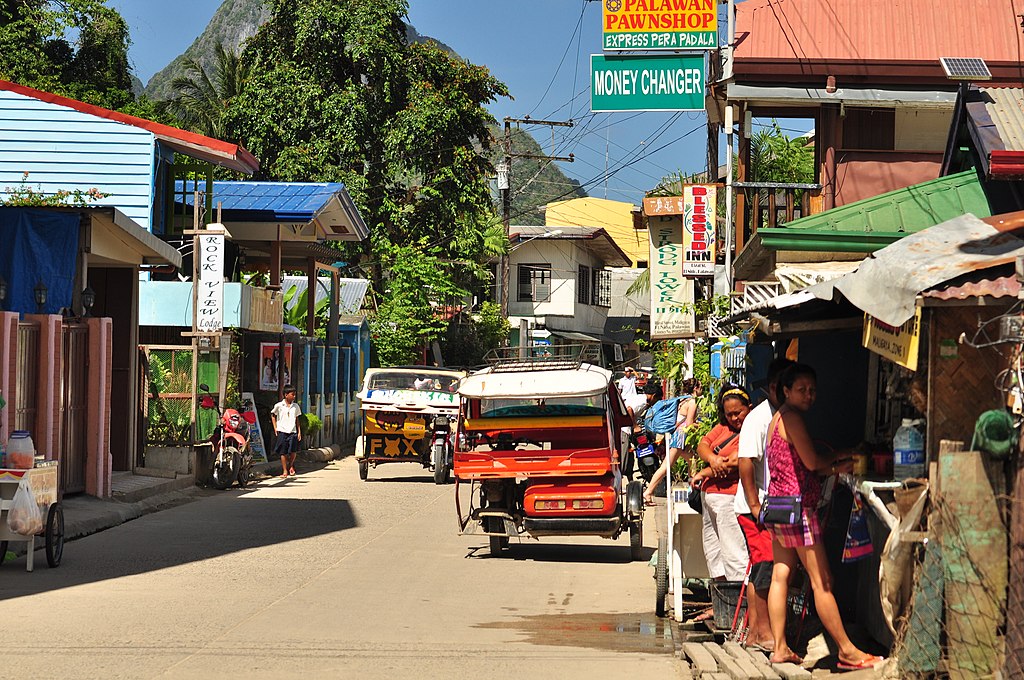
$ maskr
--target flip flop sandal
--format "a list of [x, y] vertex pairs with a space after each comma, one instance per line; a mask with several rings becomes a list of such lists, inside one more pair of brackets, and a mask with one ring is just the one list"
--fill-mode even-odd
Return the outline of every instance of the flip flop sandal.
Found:
[[837, 664], [837, 669], [841, 671], [853, 671], [873, 668], [884, 661], [884, 658], [876, 655], [870, 655], [858, 663], [850, 663], [839, 661]]

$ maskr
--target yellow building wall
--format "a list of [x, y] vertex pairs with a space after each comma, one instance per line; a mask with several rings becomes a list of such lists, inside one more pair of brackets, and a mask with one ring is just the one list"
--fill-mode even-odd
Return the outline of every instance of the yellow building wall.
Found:
[[631, 203], [591, 197], [574, 199], [547, 204], [545, 211], [545, 227], [576, 226], [604, 228], [616, 243], [632, 261], [632, 266], [636, 267], [638, 261], [648, 262], [649, 256], [649, 243], [647, 230], [636, 231], [633, 227], [632, 211], [635, 206]]

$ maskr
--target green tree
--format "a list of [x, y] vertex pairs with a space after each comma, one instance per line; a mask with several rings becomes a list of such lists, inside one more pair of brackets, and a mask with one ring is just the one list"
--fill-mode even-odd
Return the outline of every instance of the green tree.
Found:
[[248, 78], [248, 69], [237, 54], [221, 44], [216, 47], [214, 66], [210, 74], [198, 59], [188, 58], [184, 61], [186, 75], [174, 79], [171, 84], [174, 94], [173, 98], [163, 104], [164, 110], [187, 128], [200, 134], [226, 140], [226, 114], [233, 99], [241, 93]]
[[107, 6], [104, 0], [63, 0], [56, 2], [45, 0], [0, 0], [0, 78], [113, 109], [135, 108], [135, 98], [131, 91], [131, 76], [128, 55], [130, 40], [127, 24], [117, 11]]
[[[770, 126], [764, 127], [752, 135], [750, 142], [750, 161], [748, 181], [788, 183], [811, 183], [814, 179], [814, 153], [807, 137], [790, 138], [780, 128], [777, 121], [773, 120]], [[733, 168], [739, 168], [737, 162]]]
[[[422, 289], [413, 302], [395, 299], [409, 268], [425, 267], [432, 270], [431, 290], [466, 290], [484, 274], [480, 264], [493, 244], [494, 215], [489, 180], [494, 168], [486, 157], [493, 141], [488, 126], [495, 122], [483, 105], [508, 94], [506, 87], [483, 68], [454, 58], [434, 43], [409, 43], [406, 37], [407, 0], [270, 0], [271, 16], [245, 48], [241, 59], [251, 75], [230, 105], [226, 119], [228, 137], [238, 140], [261, 159], [261, 179], [345, 182], [370, 229], [370, 238], [345, 258], [357, 262], [370, 277], [380, 305], [375, 328], [379, 342], [394, 345], [380, 352], [382, 363], [392, 356], [408, 357], [417, 343], [436, 335]], [[397, 262], [398, 256], [411, 258], [409, 262]]]

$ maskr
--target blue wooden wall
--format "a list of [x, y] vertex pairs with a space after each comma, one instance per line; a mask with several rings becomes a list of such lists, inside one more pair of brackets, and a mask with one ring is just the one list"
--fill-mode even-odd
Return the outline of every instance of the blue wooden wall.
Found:
[[110, 196], [94, 204], [115, 206], [142, 227], [150, 231], [153, 205], [156, 147], [155, 136], [149, 131], [8, 91], [0, 91], [0, 195], [6, 194], [6, 187], [20, 186], [24, 172], [30, 172], [27, 182], [34, 190], [53, 193], [59, 190], [88, 190], [94, 186]]

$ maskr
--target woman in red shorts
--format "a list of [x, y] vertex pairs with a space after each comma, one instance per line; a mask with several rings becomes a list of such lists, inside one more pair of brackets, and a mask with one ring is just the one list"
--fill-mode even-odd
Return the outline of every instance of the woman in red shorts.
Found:
[[794, 662], [800, 664], [801, 660], [788, 646], [785, 634], [788, 589], [792, 573], [798, 562], [802, 563], [810, 580], [817, 612], [822, 624], [839, 648], [839, 669], [850, 670], [872, 667], [883, 660], [879, 657], [865, 653], [854, 645], [845, 631], [832, 590], [832, 577], [822, 541], [822, 531], [816, 515], [822, 492], [818, 472], [835, 471], [833, 459], [819, 455], [815, 450], [802, 416], [813, 406], [816, 395], [816, 374], [811, 366], [796, 364], [785, 371], [779, 381], [779, 401], [783, 403], [769, 426], [769, 441], [766, 452], [770, 476], [768, 496], [801, 496], [802, 517], [793, 525], [767, 525], [773, 535], [774, 565], [768, 599], [769, 615], [774, 641], [774, 650], [770, 658], [773, 663]]

